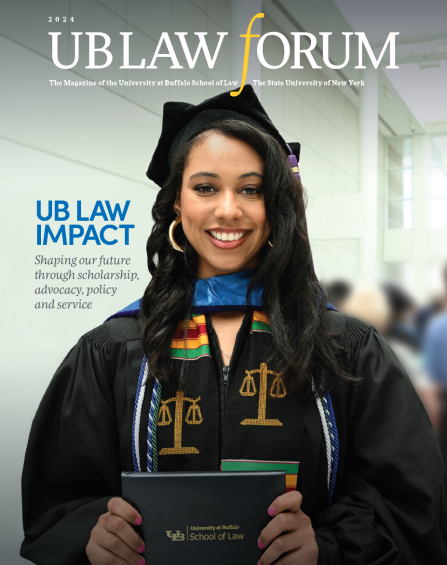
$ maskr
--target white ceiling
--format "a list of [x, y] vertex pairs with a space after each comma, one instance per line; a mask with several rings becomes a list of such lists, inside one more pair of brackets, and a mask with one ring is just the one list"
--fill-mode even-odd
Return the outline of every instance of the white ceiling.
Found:
[[390, 31], [400, 31], [400, 41], [404, 43], [415, 43], [429, 41], [442, 37], [446, 38], [447, 30], [447, 0], [333, 0], [345, 18], [355, 31], [364, 31], [371, 43], [377, 45], [382, 44]]
[[443, 122], [447, 125], [447, 0], [332, 0], [354, 31], [365, 32], [372, 46], [377, 48], [379, 52], [390, 32], [399, 32], [396, 42], [396, 50], [398, 70], [386, 70], [386, 75], [418, 120], [428, 128]]

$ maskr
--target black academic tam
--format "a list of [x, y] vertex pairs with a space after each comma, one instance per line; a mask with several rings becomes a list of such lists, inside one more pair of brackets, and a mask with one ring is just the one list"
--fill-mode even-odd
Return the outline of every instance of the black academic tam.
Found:
[[[251, 85], [245, 85], [241, 93], [237, 96], [231, 96], [230, 91], [222, 93], [203, 101], [196, 105], [184, 102], [169, 101], [164, 104], [163, 113], [162, 131], [157, 145], [146, 173], [148, 177], [161, 187], [169, 176], [175, 156], [180, 147], [213, 123], [223, 120], [233, 119], [245, 122], [262, 132], [270, 135], [280, 143], [286, 155], [291, 154], [287, 144], [269, 117], [256, 95]], [[298, 162], [300, 155], [300, 142], [288, 142]]]

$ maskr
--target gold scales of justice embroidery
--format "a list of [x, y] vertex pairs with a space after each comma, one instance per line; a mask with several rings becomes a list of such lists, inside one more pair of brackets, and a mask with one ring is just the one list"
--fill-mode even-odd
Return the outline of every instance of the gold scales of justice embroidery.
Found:
[[250, 371], [246, 370], [246, 375], [239, 391], [242, 396], [253, 396], [257, 394], [256, 383], [252, 374], [259, 373], [260, 377], [259, 399], [258, 408], [258, 419], [247, 418], [242, 421], [240, 425], [280, 426], [284, 424], [278, 419], [266, 419], [268, 375], [275, 375], [270, 388], [269, 395], [273, 398], [284, 398], [287, 394], [283, 379], [281, 378], [282, 373], [277, 373], [268, 369], [266, 363], [261, 363], [260, 368], [255, 370]]
[[168, 448], [164, 448], [159, 451], [159, 455], [188, 454], [199, 454], [199, 451], [194, 447], [182, 447], [183, 406], [185, 400], [191, 403], [185, 417], [186, 423], [192, 425], [201, 425], [203, 418], [198, 403], [202, 397], [194, 399], [184, 396], [183, 391], [177, 391], [176, 396], [167, 400], [161, 400], [161, 405], [159, 411], [158, 421], [157, 422], [158, 426], [166, 426], [171, 424], [172, 418], [168, 404], [175, 401], [174, 443], [174, 447]]

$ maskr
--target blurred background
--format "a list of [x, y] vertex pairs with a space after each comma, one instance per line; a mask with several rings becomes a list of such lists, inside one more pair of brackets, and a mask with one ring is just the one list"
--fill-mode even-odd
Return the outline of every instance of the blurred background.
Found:
[[[446, 454], [442, 399], [447, 385], [447, 277], [444, 268], [447, 258], [447, 7], [445, 0], [374, 0], [243, 0], [103, 0], [19, 0], [2, 8], [0, 23], [0, 57], [2, 72], [2, 126], [0, 134], [2, 197], [3, 322], [1, 329], [1, 472], [2, 476], [0, 524], [2, 559], [7, 564], [25, 563], [17, 556], [22, 537], [20, 502], [20, 473], [32, 418], [54, 371], [79, 336], [142, 295], [148, 279], [144, 246], [152, 225], [151, 210], [158, 188], [146, 179], [145, 172], [161, 130], [163, 103], [172, 99], [197, 103], [229, 88], [216, 86], [104, 87], [49, 87], [49, 80], [241, 80], [244, 42], [241, 37], [253, 15], [263, 11], [265, 17], [254, 22], [253, 33], [281, 33], [291, 42], [291, 59], [279, 69], [285, 52], [280, 38], [272, 35], [264, 42], [264, 57], [274, 69], [264, 68], [256, 58], [257, 39], [253, 39], [247, 80], [364, 81], [365, 85], [254, 87], [265, 108], [287, 141], [301, 141], [300, 171], [308, 198], [308, 224], [316, 271], [336, 308], [370, 322], [385, 336], [408, 371], [424, 403]], [[54, 243], [44, 249], [36, 244], [36, 200], [66, 199], [72, 207], [80, 199], [87, 209], [97, 200], [131, 203], [126, 221], [135, 225], [128, 248], [121, 242], [106, 253], [133, 259], [131, 268], [139, 273], [138, 282], [121, 284], [115, 297], [98, 297], [93, 311], [35, 311], [35, 255], [93, 257], [105, 252], [93, 245], [69, 248]], [[357, 70], [357, 42], [351, 37], [350, 63], [340, 69], [330, 69], [323, 62], [320, 32], [330, 32], [330, 60], [335, 67], [345, 61], [345, 39], [341, 32], [364, 32], [377, 58], [390, 32], [397, 32], [396, 63], [400, 69], [388, 69], [389, 49], [377, 70], [370, 63]], [[87, 70], [88, 49], [85, 34], [80, 41], [80, 63], [71, 70], [61, 70], [52, 63], [50, 31], [61, 32], [58, 57], [63, 65], [73, 62], [74, 44], [70, 32], [105, 32], [111, 37], [114, 60], [108, 68]], [[182, 70], [171, 69], [170, 58], [158, 58], [156, 70], [119, 68], [122, 63], [122, 32], [132, 32], [130, 61], [136, 66], [144, 57], [149, 65], [163, 30], [170, 33]], [[200, 54], [194, 69], [189, 68], [174, 32], [187, 32], [192, 53], [197, 45], [193, 32], [206, 31], [211, 54], [215, 51], [219, 32], [228, 32], [212, 70]], [[292, 32], [309, 32], [319, 39], [313, 55], [321, 69], [313, 69], [305, 57], [301, 57], [302, 70], [291, 69], [293, 56]]]

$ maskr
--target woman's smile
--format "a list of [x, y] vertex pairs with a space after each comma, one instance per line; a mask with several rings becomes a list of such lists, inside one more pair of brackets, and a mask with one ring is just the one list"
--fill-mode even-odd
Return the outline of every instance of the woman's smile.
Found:
[[206, 232], [210, 237], [212, 243], [217, 247], [221, 249], [233, 249], [238, 247], [244, 243], [248, 237], [252, 230], [235, 229], [229, 228], [217, 228], [215, 229], [206, 230]]
[[258, 267], [260, 251], [267, 241], [270, 231], [265, 209], [262, 180], [264, 163], [259, 154], [248, 143], [211, 131], [203, 141], [196, 144], [191, 151], [184, 170], [181, 192], [176, 199], [176, 208], [181, 216], [183, 230], [189, 242], [199, 255], [198, 277], [204, 278]]

